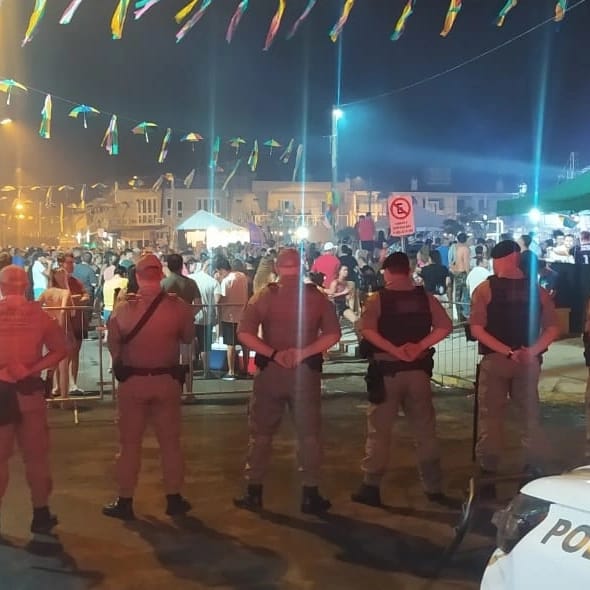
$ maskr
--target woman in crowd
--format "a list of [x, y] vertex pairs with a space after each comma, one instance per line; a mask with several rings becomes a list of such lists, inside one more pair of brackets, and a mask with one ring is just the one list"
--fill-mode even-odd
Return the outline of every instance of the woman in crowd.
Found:
[[[69, 346], [73, 348], [74, 340], [72, 330], [72, 322], [74, 311], [66, 309], [73, 306], [72, 298], [68, 286], [67, 272], [62, 268], [51, 269], [49, 280], [49, 286], [39, 297], [39, 302], [45, 307], [48, 314], [55, 318], [64, 331], [68, 342]], [[71, 362], [71, 355], [69, 355], [59, 363], [54, 372], [52, 393], [54, 397], [68, 398], [69, 390], [69, 377], [70, 373], [69, 366]]]
[[255, 294], [268, 284], [276, 281], [277, 277], [275, 270], [274, 261], [273, 257], [267, 254], [261, 258], [259, 264], [253, 279], [253, 289]]
[[350, 292], [348, 284], [348, 268], [345, 266], [341, 266], [336, 279], [332, 281], [326, 292], [328, 296], [333, 302], [336, 308], [336, 311], [339, 318], [343, 317], [354, 325], [358, 322], [358, 318], [348, 304], [348, 296]]

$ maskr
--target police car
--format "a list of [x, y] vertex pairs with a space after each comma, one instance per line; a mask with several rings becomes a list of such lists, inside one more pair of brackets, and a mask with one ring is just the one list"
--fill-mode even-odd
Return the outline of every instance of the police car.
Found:
[[544, 590], [590, 588], [590, 464], [562, 475], [542, 478], [528, 483], [508, 506], [494, 515], [493, 521], [497, 528], [497, 548], [489, 560], [481, 585], [481, 590]]

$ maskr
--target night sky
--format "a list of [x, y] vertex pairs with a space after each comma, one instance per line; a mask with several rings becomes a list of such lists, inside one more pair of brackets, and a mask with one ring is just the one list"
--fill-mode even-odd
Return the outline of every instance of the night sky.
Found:
[[[69, 27], [57, 23], [69, 0], [50, 0], [40, 31], [29, 46], [20, 47], [34, 0], [5, 0], [0, 10], [0, 78], [13, 78], [33, 88], [51, 92], [54, 98], [52, 139], [46, 142], [37, 136], [43, 99], [41, 94], [14, 95], [9, 112], [0, 95], [0, 117], [11, 116], [17, 123], [11, 128], [0, 128], [0, 184], [14, 183], [14, 168], [21, 167], [23, 183], [69, 184], [123, 179], [135, 174], [155, 177], [168, 170], [182, 177], [193, 167], [206, 170], [208, 148], [201, 143], [193, 153], [189, 145], [174, 142], [164, 166], [155, 161], [165, 128], [172, 126], [177, 140], [180, 133], [194, 130], [206, 136], [258, 138], [261, 142], [272, 137], [286, 143], [292, 136], [300, 140], [307, 126], [308, 177], [329, 179], [328, 141], [331, 105], [337, 100], [338, 46], [331, 43], [327, 34], [339, 15], [340, 0], [320, 0], [294, 39], [287, 41], [284, 37], [308, 0], [289, 0], [282, 28], [270, 52], [262, 52], [266, 32], [277, 5], [276, 0], [252, 0], [231, 46], [225, 43], [225, 30], [239, 0], [214, 0], [206, 15], [182, 43], [176, 45], [173, 15], [187, 0], [162, 0], [139, 21], [128, 18], [123, 41], [110, 40], [110, 19], [117, 0], [85, 0]], [[453, 31], [446, 40], [439, 36], [449, 1], [419, 0], [402, 39], [394, 44], [388, 38], [406, 0], [357, 0], [343, 36], [341, 102], [348, 105], [340, 129], [340, 175], [361, 176], [375, 186], [403, 187], [426, 166], [451, 166], [472, 183], [503, 176], [508, 183], [532, 180], [539, 103], [546, 77], [546, 100], [543, 129], [544, 182], [554, 182], [570, 151], [578, 152], [582, 164], [590, 163], [588, 108], [590, 101], [590, 52], [588, 48], [590, 1], [568, 14], [562, 23], [549, 25], [468, 66], [413, 89], [377, 100], [362, 100], [433, 75], [513, 37], [552, 15], [556, 0], [522, 0], [498, 30], [492, 22], [506, 0], [465, 0]], [[72, 105], [58, 101], [59, 96], [119, 114], [121, 155], [112, 159], [99, 146], [110, 116], [90, 120], [88, 129], [66, 116]], [[258, 179], [288, 179], [293, 168], [269, 159], [262, 147]], [[162, 125], [149, 145], [129, 132], [132, 126], [145, 119]], [[219, 161], [229, 162], [234, 154], [226, 145]]]

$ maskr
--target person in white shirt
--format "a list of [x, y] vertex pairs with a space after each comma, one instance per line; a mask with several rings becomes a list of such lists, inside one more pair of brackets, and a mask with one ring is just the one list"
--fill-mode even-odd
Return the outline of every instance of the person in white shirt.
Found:
[[212, 337], [213, 327], [217, 321], [217, 310], [216, 306], [221, 298], [221, 284], [207, 273], [205, 267], [201, 266], [200, 270], [188, 276], [194, 280], [197, 285], [201, 295], [201, 300], [202, 306], [195, 316], [195, 334], [197, 350], [199, 351], [203, 366], [203, 375], [205, 378], [209, 376], [209, 355], [212, 345]]
[[476, 246], [475, 255], [476, 266], [468, 273], [466, 280], [466, 284], [469, 291], [469, 296], [471, 297], [475, 289], [492, 274], [488, 267], [488, 262], [483, 253], [483, 246]]
[[34, 255], [34, 261], [31, 269], [34, 299], [37, 301], [41, 295], [48, 287], [49, 270], [46, 255], [42, 253]]

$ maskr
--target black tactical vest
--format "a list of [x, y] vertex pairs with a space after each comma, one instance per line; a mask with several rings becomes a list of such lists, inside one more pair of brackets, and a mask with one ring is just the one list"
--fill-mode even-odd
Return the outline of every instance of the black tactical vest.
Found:
[[396, 346], [400, 346], [407, 343], [414, 343], [418, 342], [430, 334], [432, 326], [432, 317], [428, 297], [422, 286], [407, 291], [383, 289], [379, 294], [381, 311], [378, 323], [379, 334]]
[[[487, 322], [486, 331], [504, 344], [515, 350], [521, 347], [529, 347], [537, 340], [540, 333], [540, 323], [541, 313], [539, 288], [536, 283], [532, 283], [527, 279], [509, 279], [492, 276], [488, 278], [491, 291], [491, 300], [487, 307]], [[479, 344], [480, 354], [487, 354], [493, 352], [486, 346]]]

